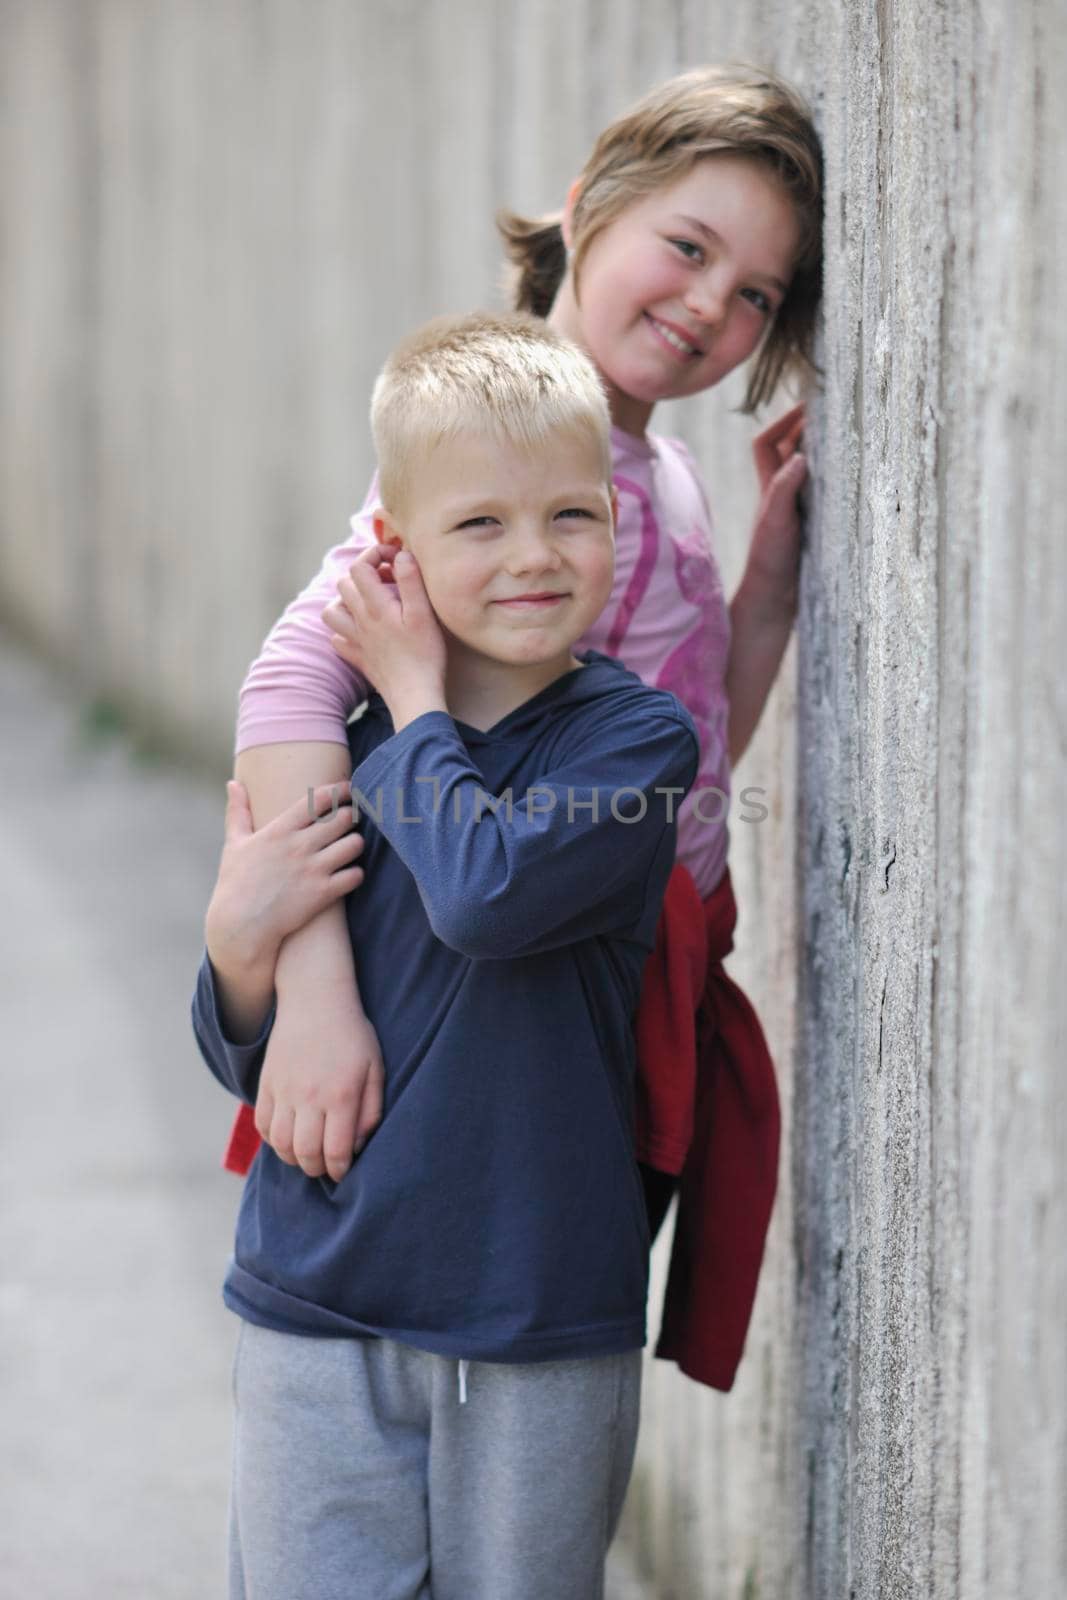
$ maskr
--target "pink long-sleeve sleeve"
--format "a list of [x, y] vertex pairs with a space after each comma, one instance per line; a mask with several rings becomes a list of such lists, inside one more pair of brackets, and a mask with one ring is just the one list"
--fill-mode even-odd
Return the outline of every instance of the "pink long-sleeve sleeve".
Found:
[[376, 475], [362, 508], [351, 520], [350, 539], [328, 551], [317, 574], [290, 604], [272, 628], [246, 676], [240, 692], [235, 753], [252, 747], [294, 741], [336, 742], [347, 746], [346, 723], [352, 711], [366, 696], [366, 681], [334, 651], [321, 612], [336, 596], [336, 584], [367, 545], [374, 542], [373, 516], [378, 504]]

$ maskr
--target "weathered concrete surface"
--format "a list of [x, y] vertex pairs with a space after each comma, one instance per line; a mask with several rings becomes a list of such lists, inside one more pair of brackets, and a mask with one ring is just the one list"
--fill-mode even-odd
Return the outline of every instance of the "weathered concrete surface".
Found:
[[[172, 739], [223, 759], [237, 682], [261, 632], [361, 496], [370, 460], [364, 414], [371, 374], [394, 336], [423, 315], [487, 298], [497, 270], [492, 207], [557, 205], [596, 128], [649, 82], [698, 59], [760, 58], [790, 74], [814, 99], [829, 166], [824, 378], [808, 441], [816, 469], [795, 688], [791, 664], [739, 780], [768, 788], [769, 823], [733, 832], [742, 919], [735, 967], [757, 1000], [780, 1064], [786, 1125], [782, 1191], [745, 1368], [729, 1399], [698, 1392], [670, 1370], [650, 1371], [627, 1535], [655, 1595], [679, 1597], [1041, 1597], [1067, 1594], [1067, 1343], [1063, 930], [1064, 607], [1065, 219], [1067, 24], [1060, 0], [751, 0], [712, 7], [692, 0], [359, 6], [336, 0], [174, 4], [0, 0], [0, 196], [11, 226], [0, 262], [0, 602], [26, 635]], [[750, 424], [729, 414], [738, 386], [676, 417], [707, 468], [728, 577], [738, 576], [751, 507]]]

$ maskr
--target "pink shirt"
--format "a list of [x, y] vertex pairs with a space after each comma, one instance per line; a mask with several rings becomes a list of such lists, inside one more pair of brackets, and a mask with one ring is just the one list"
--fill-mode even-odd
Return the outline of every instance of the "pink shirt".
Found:
[[[672, 691], [693, 716], [701, 745], [697, 782], [678, 811], [677, 860], [688, 868], [703, 899], [711, 894], [725, 870], [728, 841], [726, 818], [730, 783], [725, 678], [730, 642], [730, 622], [719, 569], [712, 551], [710, 514], [692, 458], [682, 442], [653, 436], [642, 439], [612, 429], [614, 480], [619, 499], [614, 586], [609, 604], [575, 649], [593, 648], [621, 660], [648, 684]], [[241, 690], [236, 750], [277, 742], [321, 741], [347, 744], [346, 721], [365, 693], [364, 681], [333, 650], [320, 612], [336, 595], [336, 583], [373, 536], [372, 519], [377, 503], [375, 482], [361, 511], [351, 519], [351, 541], [328, 552], [316, 577], [288, 607], [269, 635]]]

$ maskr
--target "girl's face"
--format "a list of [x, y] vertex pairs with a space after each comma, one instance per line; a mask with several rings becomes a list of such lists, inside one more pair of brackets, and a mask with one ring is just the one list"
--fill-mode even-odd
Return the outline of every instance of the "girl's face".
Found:
[[[752, 160], [726, 153], [703, 158], [682, 178], [634, 202], [594, 237], [581, 264], [577, 292], [568, 274], [547, 321], [587, 350], [607, 384], [614, 423], [628, 432], [641, 434], [657, 401], [693, 395], [717, 383], [755, 351], [787, 291], [800, 242], [800, 227], [792, 202], [773, 176]], [[570, 246], [573, 191], [564, 217], [564, 238]]]

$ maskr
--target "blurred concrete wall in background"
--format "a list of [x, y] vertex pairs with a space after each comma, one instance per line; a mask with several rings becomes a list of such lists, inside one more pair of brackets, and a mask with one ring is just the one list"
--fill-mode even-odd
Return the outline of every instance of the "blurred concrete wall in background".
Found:
[[[827, 154], [827, 301], [809, 446], [816, 472], [798, 649], [738, 779], [767, 787], [770, 821], [732, 830], [742, 920], [733, 968], [757, 1001], [778, 1060], [786, 1124], [781, 1193], [748, 1352], [735, 1392], [722, 1399], [650, 1363], [639, 1457], [623, 1538], [652, 1595], [679, 1600], [986, 1596], [1051, 1600], [1067, 1592], [1067, 1385], [1065, 985], [1064, 686], [1067, 352], [1065, 348], [1067, 23], [1060, 0], [612, 0], [381, 0], [0, 0], [0, 611], [36, 646], [186, 756], [225, 763], [238, 683], [261, 635], [362, 499], [371, 464], [366, 410], [372, 376], [396, 336], [427, 315], [492, 299], [499, 272], [493, 209], [558, 207], [599, 126], [655, 80], [703, 59], [758, 59], [790, 75], [813, 99]], [[706, 468], [729, 586], [739, 575], [752, 511], [751, 424], [735, 415], [739, 384], [658, 421], [686, 435]]]

